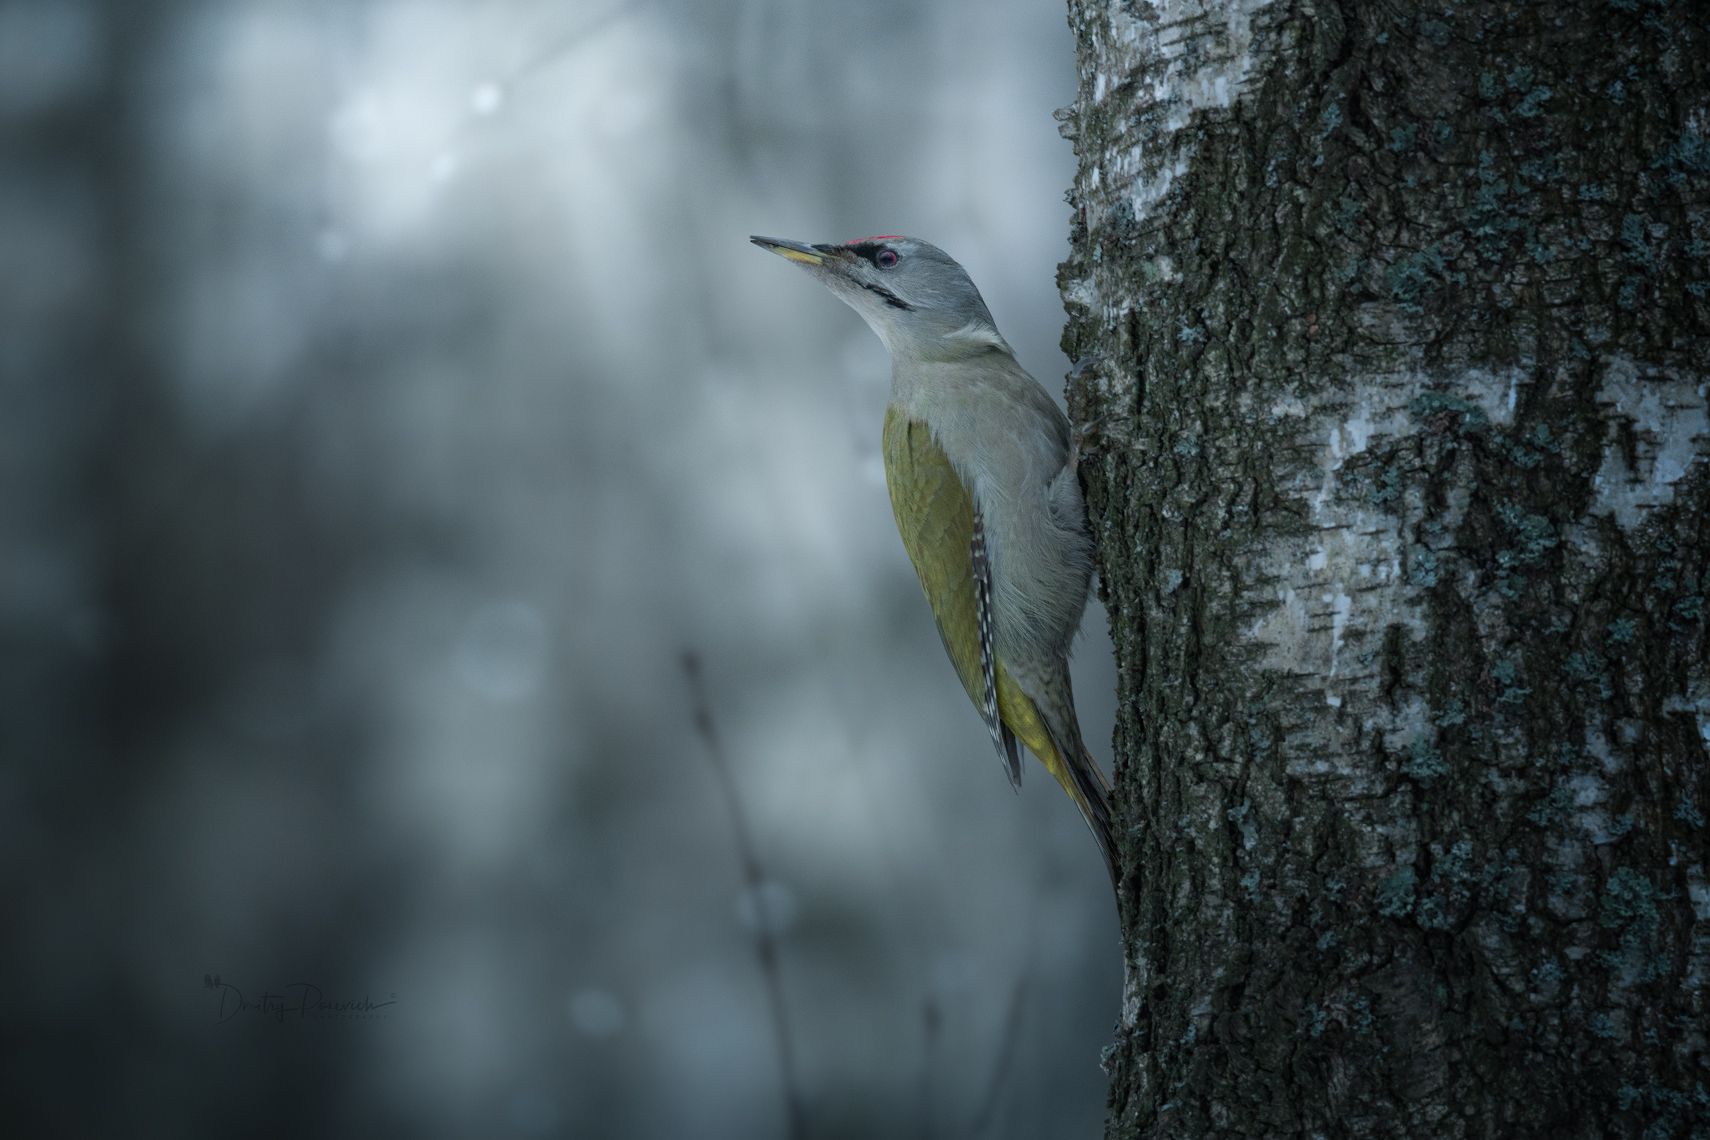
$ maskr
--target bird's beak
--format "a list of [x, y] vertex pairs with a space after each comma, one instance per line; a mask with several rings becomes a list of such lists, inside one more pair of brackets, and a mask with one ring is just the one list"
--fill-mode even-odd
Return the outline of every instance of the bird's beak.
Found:
[[838, 247], [825, 245], [815, 246], [796, 241], [759, 236], [751, 236], [750, 240], [755, 245], [793, 261], [809, 266], [817, 267], [825, 265], [828, 258], [838, 251]]

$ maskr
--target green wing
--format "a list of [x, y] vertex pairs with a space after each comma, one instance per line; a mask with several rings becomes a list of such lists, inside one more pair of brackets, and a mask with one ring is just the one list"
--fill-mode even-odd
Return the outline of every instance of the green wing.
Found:
[[1095, 835], [1114, 883], [1117, 877], [1107, 784], [1078, 737], [1066, 663], [1059, 663], [1059, 677], [1043, 689], [1047, 703], [1055, 708], [1062, 736], [1055, 735], [1035, 699], [1021, 689], [995, 651], [991, 635], [989, 568], [986, 564], [981, 519], [965, 485], [926, 426], [891, 407], [885, 419], [882, 453], [897, 527], [928, 600], [944, 645], [971, 700], [984, 716], [1013, 784], [1019, 784], [1018, 740], [1033, 752], [1075, 802]]
[[989, 571], [983, 527], [970, 494], [928, 428], [892, 407], [886, 413], [882, 454], [897, 528], [925, 593], [944, 646], [972, 702], [981, 713], [1013, 784], [1019, 785], [1020, 767], [1015, 738], [1000, 714], [1000, 669], [993, 646]]

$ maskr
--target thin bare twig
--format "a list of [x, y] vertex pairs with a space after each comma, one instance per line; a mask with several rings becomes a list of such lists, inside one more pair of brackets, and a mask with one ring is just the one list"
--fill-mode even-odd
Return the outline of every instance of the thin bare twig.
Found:
[[695, 730], [702, 740], [729, 814], [743, 879], [755, 907], [755, 948], [766, 989], [777, 1050], [789, 1137], [793, 1140], [807, 1140], [807, 1124], [796, 1073], [793, 1041], [783, 995], [778, 943], [765, 900], [763, 868], [758, 858], [729, 764], [724, 754], [706, 693], [698, 655], [685, 651], [681, 663], [688, 682]]
[[507, 84], [516, 84], [538, 71], [546, 69], [577, 48], [599, 31], [649, 4], [652, 0], [627, 0], [612, 5], [562, 32], [543, 48], [514, 70], [507, 78]]
[[930, 994], [922, 1002], [923, 1054], [920, 1089], [921, 1140], [931, 1140], [935, 1133], [935, 1080], [937, 1065], [937, 1048], [942, 1022], [942, 1011], [936, 997]]

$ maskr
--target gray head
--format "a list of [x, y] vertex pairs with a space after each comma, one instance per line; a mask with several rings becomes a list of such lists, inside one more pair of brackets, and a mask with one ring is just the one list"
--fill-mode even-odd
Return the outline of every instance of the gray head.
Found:
[[980, 294], [964, 269], [939, 248], [918, 239], [895, 235], [880, 235], [838, 244], [810, 245], [795, 241], [755, 236], [751, 242], [803, 266], [862, 316], [893, 353], [932, 358], [965, 356], [994, 349], [1009, 352]]

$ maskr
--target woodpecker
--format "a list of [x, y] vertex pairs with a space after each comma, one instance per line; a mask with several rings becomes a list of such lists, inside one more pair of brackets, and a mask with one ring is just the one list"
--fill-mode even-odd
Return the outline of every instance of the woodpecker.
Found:
[[1084, 502], [1072, 460], [1070, 423], [1045, 390], [1018, 362], [965, 269], [940, 249], [920, 239], [884, 234], [839, 244], [813, 244], [756, 236], [750, 241], [803, 267], [858, 313], [886, 345], [892, 360], [891, 394], [883, 425], [883, 463], [895, 520], [951, 662], [987, 727], [1012, 786], [1020, 787], [1018, 741], [1034, 754], [1075, 802], [1099, 846], [1114, 887], [1117, 877], [1107, 782], [1082, 740], [1073, 703], [1067, 657], [1086, 604], [1092, 568], [1092, 543]]

